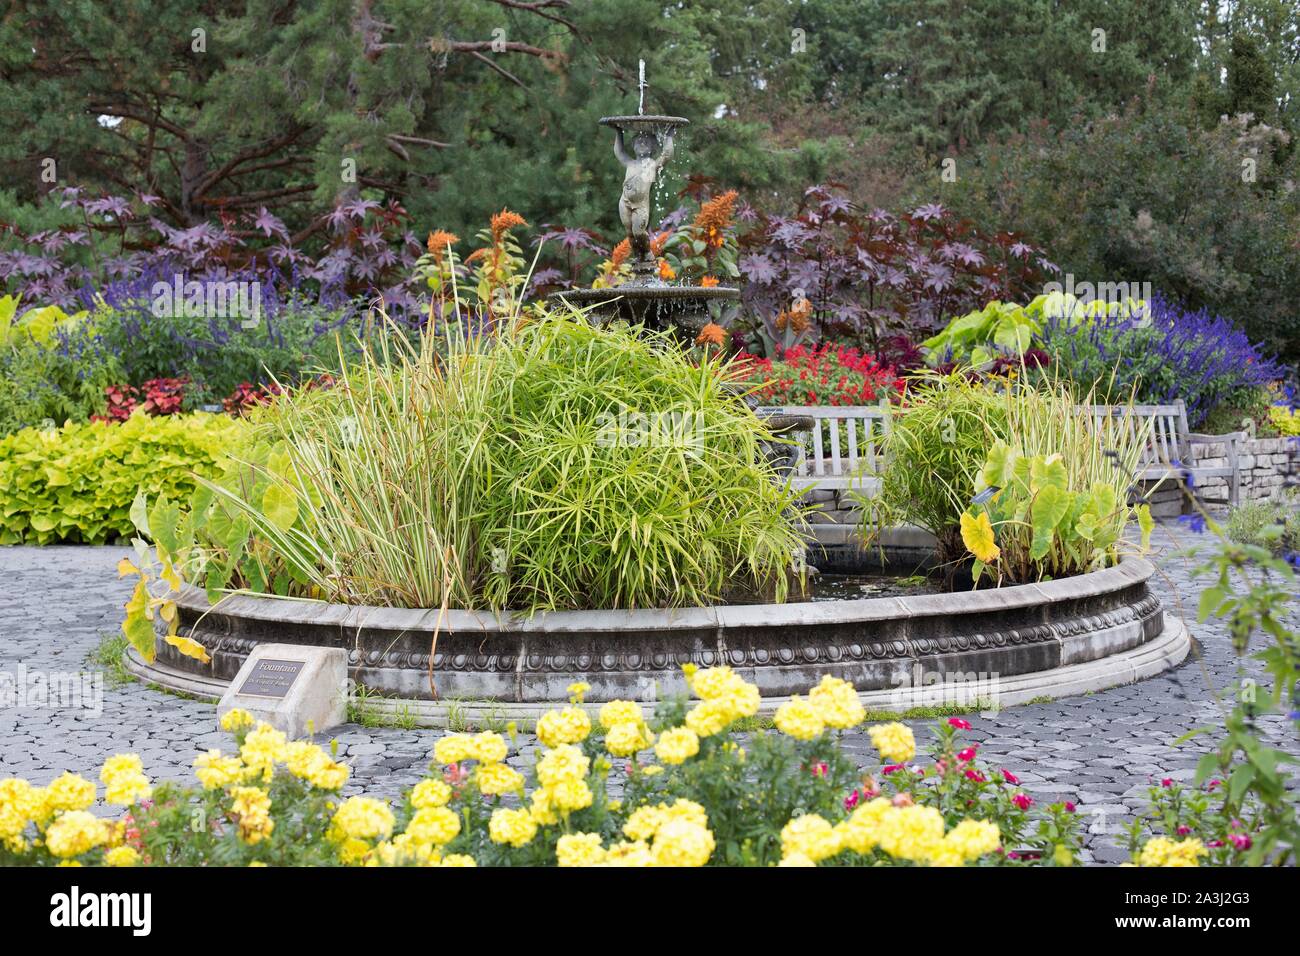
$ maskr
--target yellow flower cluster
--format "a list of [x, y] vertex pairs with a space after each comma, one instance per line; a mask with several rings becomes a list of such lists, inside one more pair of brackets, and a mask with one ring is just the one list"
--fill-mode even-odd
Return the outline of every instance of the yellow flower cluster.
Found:
[[494, 843], [505, 844], [518, 848], [530, 842], [536, 834], [539, 823], [529, 810], [521, 809], [498, 808], [493, 811], [489, 821], [489, 837]]
[[[287, 742], [283, 734], [263, 722], [245, 736], [238, 756], [226, 756], [218, 749], [211, 749], [194, 760], [195, 776], [206, 789], [220, 789], [244, 782], [270, 783], [278, 764], [283, 764], [289, 773], [319, 789], [333, 791], [342, 787], [350, 772], [347, 766], [335, 761], [320, 747], [308, 741]], [[238, 712], [230, 711], [226, 717]]]
[[456, 764], [466, 760], [476, 760], [483, 764], [497, 763], [505, 760], [508, 748], [505, 739], [495, 732], [486, 731], [475, 735], [460, 733], [444, 736], [435, 743], [434, 754], [436, 762], [446, 765]]
[[606, 749], [615, 756], [628, 757], [651, 746], [654, 741], [654, 735], [642, 721], [629, 721], [615, 724], [608, 730], [605, 740]]
[[237, 819], [240, 840], [250, 845], [255, 845], [271, 835], [274, 828], [274, 822], [270, 816], [271, 801], [268, 793], [259, 787], [240, 786], [232, 788], [230, 792], [233, 799], [230, 813]]
[[568, 744], [576, 744], [586, 739], [591, 730], [591, 721], [585, 710], [577, 706], [572, 706], [557, 710], [548, 711], [538, 721], [536, 731], [538, 738], [547, 748], [553, 748]]
[[256, 719], [246, 710], [239, 708], [233, 708], [220, 717], [220, 726], [223, 731], [234, 734], [253, 727]]
[[147, 800], [152, 794], [152, 787], [144, 774], [141, 759], [136, 754], [117, 754], [107, 760], [101, 769], [100, 778], [105, 785], [105, 799], [108, 803], [124, 806], [130, 806], [141, 800]]
[[682, 667], [688, 684], [701, 701], [686, 714], [685, 725], [699, 737], [708, 737], [720, 733], [736, 720], [757, 714], [760, 702], [760, 695], [757, 686], [746, 682], [726, 665], [700, 670], [689, 664]]
[[678, 765], [699, 753], [700, 737], [692, 730], [687, 727], [679, 727], [667, 730], [660, 737], [655, 746], [655, 754], [664, 764]]
[[497, 795], [512, 792], [522, 792], [524, 785], [524, 778], [520, 773], [503, 763], [487, 763], [479, 766], [475, 776], [475, 782], [482, 794], [489, 795]]
[[205, 789], [220, 789], [242, 781], [244, 776], [244, 767], [242, 761], [236, 756], [223, 756], [219, 749], [211, 749], [193, 760], [195, 775]]
[[782, 830], [782, 865], [795, 866], [814, 865], [845, 850], [866, 855], [878, 847], [895, 859], [930, 865], [960, 866], [997, 850], [1001, 843], [1000, 833], [996, 825], [988, 821], [965, 819], [946, 833], [942, 815], [936, 808], [918, 805], [895, 807], [885, 798], [876, 798], [856, 807], [849, 819], [835, 825], [814, 813], [792, 819]]
[[417, 809], [429, 807], [441, 807], [446, 805], [452, 797], [452, 791], [450, 786], [442, 780], [430, 778], [422, 781], [411, 790], [409, 797], [412, 806]]
[[897, 722], [892, 722], [871, 727], [868, 732], [873, 744], [884, 759], [896, 763], [905, 763], [913, 759], [916, 753], [915, 739], [912, 730], [905, 725]]
[[31, 786], [27, 781], [16, 778], [0, 779], [0, 842], [14, 852], [21, 852], [27, 847], [23, 835], [29, 822], [36, 822], [45, 817], [45, 798], [39, 789]]
[[109, 842], [111, 830], [106, 822], [83, 810], [73, 810], [61, 813], [45, 831], [45, 845], [51, 854], [65, 860], [82, 854]]
[[573, 833], [561, 836], [557, 842], [556, 851], [557, 862], [560, 867], [582, 867], [599, 865], [604, 862], [606, 855], [599, 833]]
[[779, 706], [774, 716], [774, 723], [779, 731], [800, 740], [811, 740], [820, 735], [825, 729], [825, 722], [811, 702], [804, 699], [799, 695], [793, 695], [787, 702]]
[[1138, 865], [1144, 867], [1197, 867], [1201, 856], [1207, 855], [1208, 851], [1200, 840], [1194, 838], [1175, 841], [1165, 837], [1154, 837], [1143, 846], [1138, 859]]
[[826, 674], [817, 686], [811, 689], [808, 695], [808, 701], [826, 726], [837, 729], [846, 729], [859, 725], [865, 718], [865, 712], [854, 686], [849, 682]]
[[96, 795], [96, 787], [94, 783], [76, 774], [65, 772], [48, 785], [44, 792], [44, 800], [47, 813], [86, 810], [94, 803]]
[[[645, 863], [635, 864], [640, 865], [699, 867], [707, 863], [715, 847], [714, 839], [708, 825], [707, 813], [701, 805], [690, 800], [678, 799], [671, 806], [661, 803], [637, 808], [626, 821], [622, 831], [629, 839], [645, 848]], [[638, 847], [619, 846], [619, 856], [640, 861], [642, 854]]]

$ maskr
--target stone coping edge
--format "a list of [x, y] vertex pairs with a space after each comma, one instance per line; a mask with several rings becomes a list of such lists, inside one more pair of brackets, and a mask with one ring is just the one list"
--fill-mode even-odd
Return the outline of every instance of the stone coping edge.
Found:
[[1154, 566], [1144, 558], [1126, 555], [1115, 567], [1052, 581], [984, 590], [892, 598], [660, 609], [551, 611], [531, 615], [454, 610], [391, 608], [239, 594], [227, 595], [212, 606], [203, 591], [187, 584], [177, 596], [177, 603], [192, 613], [265, 622], [409, 632], [516, 634], [582, 632], [616, 634], [623, 631], [662, 631], [756, 627], [773, 628], [985, 613], [1093, 597], [1144, 583], [1154, 574]]

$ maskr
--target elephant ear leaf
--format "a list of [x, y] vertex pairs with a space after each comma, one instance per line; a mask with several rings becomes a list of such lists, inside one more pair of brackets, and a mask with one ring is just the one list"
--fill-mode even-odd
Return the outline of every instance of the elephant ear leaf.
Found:
[[294, 524], [299, 515], [298, 498], [293, 489], [286, 484], [279, 481], [274, 481], [268, 485], [262, 499], [262, 509], [267, 518], [282, 531], [288, 531]]
[[1062, 491], [1067, 487], [1068, 477], [1062, 457], [1058, 454], [1044, 458], [1040, 457], [1033, 459], [1030, 464], [1030, 492], [1037, 493], [1047, 487], [1054, 487]]
[[153, 623], [149, 613], [150, 597], [145, 580], [141, 578], [138, 582], [130, 600], [125, 604], [126, 616], [122, 624], [122, 630], [131, 645], [146, 662], [153, 662], [155, 654], [155, 635]]
[[1017, 453], [1004, 442], [998, 441], [991, 448], [980, 476], [982, 487], [1005, 487], [1009, 482], [1013, 474]]
[[1057, 528], [1070, 509], [1072, 502], [1072, 494], [1055, 485], [1047, 485], [1038, 492], [1034, 500], [1031, 516], [1032, 539], [1030, 551], [1030, 559], [1041, 560], [1050, 550]]

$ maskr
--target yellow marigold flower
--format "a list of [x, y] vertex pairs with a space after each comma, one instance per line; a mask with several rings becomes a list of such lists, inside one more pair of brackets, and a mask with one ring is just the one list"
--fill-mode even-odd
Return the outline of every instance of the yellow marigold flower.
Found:
[[437, 762], [446, 765], [457, 764], [474, 756], [474, 747], [473, 740], [469, 735], [461, 733], [447, 735], [437, 740], [434, 747], [434, 757]]
[[461, 824], [459, 816], [447, 807], [426, 807], [416, 811], [406, 828], [405, 833], [416, 844], [444, 845], [460, 834]]
[[591, 689], [590, 683], [579, 681], [571, 684], [566, 689], [572, 703], [576, 705], [582, 703], [586, 695]]
[[933, 807], [911, 805], [893, 808], [881, 818], [879, 844], [890, 856], [915, 862], [924, 862], [929, 858], [944, 836], [944, 822], [941, 813]]
[[692, 730], [686, 727], [679, 727], [664, 731], [655, 746], [655, 754], [664, 764], [678, 765], [699, 753], [700, 737]]
[[354, 796], [345, 801], [334, 814], [331, 823], [331, 833], [344, 838], [366, 840], [385, 839], [389, 837], [395, 822], [393, 815], [386, 802], [362, 796]]
[[26, 780], [11, 777], [0, 781], [0, 840], [17, 840], [28, 824], [42, 817], [45, 813], [45, 799], [40, 789], [32, 787]]
[[616, 724], [610, 728], [605, 739], [606, 749], [615, 756], [627, 757], [647, 748], [653, 743], [653, 734], [640, 722], [627, 722]]
[[550, 787], [559, 783], [581, 781], [585, 779], [590, 769], [590, 760], [576, 747], [570, 744], [562, 744], [547, 751], [538, 762], [536, 768], [537, 778], [541, 785]]
[[335, 841], [337, 845], [337, 851], [340, 862], [348, 866], [356, 865], [366, 862], [372, 853], [371, 844], [362, 839], [339, 836]]
[[643, 721], [643, 712], [639, 703], [627, 700], [616, 700], [605, 703], [599, 710], [599, 721], [602, 727], [608, 730], [619, 724], [628, 723], [638, 723]]
[[605, 854], [600, 835], [593, 833], [574, 833], [561, 836], [557, 842], [556, 851], [557, 862], [560, 867], [581, 867], [598, 865], [605, 861]]
[[981, 856], [994, 851], [1001, 845], [1001, 835], [997, 826], [990, 822], [980, 820], [966, 819], [960, 822], [947, 833], [944, 839], [944, 843], [957, 851], [964, 860], [973, 860]]
[[440, 861], [439, 866], [444, 867], [473, 868], [477, 866], [476, 861], [470, 856], [466, 854], [449, 854]]
[[799, 695], [793, 695], [789, 701], [779, 706], [774, 717], [775, 726], [783, 733], [800, 740], [811, 740], [820, 735], [825, 729], [824, 722], [814, 706]]
[[915, 758], [916, 748], [914, 734], [909, 727], [898, 722], [891, 722], [869, 728], [869, 735], [873, 744], [884, 759], [896, 763], [905, 763]]
[[233, 798], [231, 812], [237, 819], [240, 839], [244, 842], [253, 845], [270, 835], [274, 828], [274, 822], [270, 816], [271, 797], [259, 787], [235, 787], [230, 791]]
[[659, 826], [654, 838], [651, 849], [656, 866], [701, 867], [707, 863], [715, 847], [714, 838], [710, 830], [689, 819], [679, 818], [667, 820]]
[[1138, 865], [1144, 867], [1199, 867], [1199, 858], [1208, 852], [1200, 840], [1193, 838], [1177, 841], [1164, 837], [1154, 837], [1145, 844], [1139, 854]]
[[74, 860], [62, 860], [56, 866], [60, 868], [70, 867], [82, 867], [83, 865], [80, 861]]
[[57, 811], [85, 810], [94, 803], [96, 795], [96, 787], [94, 783], [76, 774], [64, 772], [46, 788], [44, 796], [46, 807], [50, 812]]
[[351, 769], [346, 765], [326, 759], [312, 765], [308, 771], [305, 779], [315, 787], [323, 790], [336, 790], [342, 787], [347, 780]]
[[132, 867], [137, 865], [141, 859], [137, 850], [129, 846], [120, 846], [108, 851], [104, 856], [104, 865], [110, 867]]
[[259, 777], [264, 781], [269, 781], [273, 775], [276, 762], [283, 762], [287, 741], [285, 735], [263, 721], [247, 734], [240, 749], [240, 756], [247, 769], [247, 779], [251, 780]]
[[840, 729], [853, 727], [865, 720], [865, 711], [855, 689], [851, 683], [826, 674], [817, 686], [811, 689], [808, 695], [808, 700], [824, 723], [829, 727]]
[[220, 720], [220, 726], [222, 730], [234, 734], [240, 730], [252, 727], [256, 721], [251, 713], [244, 709], [234, 708], [224, 714]]
[[685, 719], [686, 726], [700, 737], [709, 737], [722, 732], [734, 720], [734, 712], [726, 699], [707, 699], [702, 701], [687, 712]]
[[783, 857], [801, 853], [815, 862], [835, 855], [841, 848], [840, 835], [829, 821], [816, 814], [806, 814], [790, 820], [781, 831]]
[[645, 841], [653, 837], [659, 826], [665, 820], [665, 812], [663, 804], [642, 806], [633, 811], [623, 826], [623, 832], [630, 839], [636, 841]]
[[109, 758], [104, 764], [100, 774], [100, 779], [105, 785], [105, 801], [116, 805], [129, 806], [140, 800], [148, 799], [152, 793], [152, 788], [143, 772], [142, 762], [136, 754], [118, 754]]
[[475, 781], [481, 793], [488, 795], [495, 795], [522, 790], [524, 786], [524, 779], [522, 775], [502, 762], [479, 765], [476, 775]]
[[639, 840], [630, 842], [620, 842], [613, 845], [606, 851], [603, 865], [621, 867], [648, 867], [654, 865], [654, 858], [649, 846], [645, 841]]
[[960, 867], [964, 866], [967, 858], [962, 852], [960, 848], [943, 840], [938, 843], [930, 852], [927, 862], [930, 866], [939, 867]]
[[205, 789], [220, 789], [243, 780], [245, 769], [241, 760], [234, 756], [223, 756], [219, 749], [211, 749], [196, 758], [193, 762], [196, 777]]
[[744, 681], [728, 665], [722, 665], [714, 667], [694, 670], [688, 678], [688, 682], [693, 692], [703, 700], [715, 699], [724, 696], [731, 691], [736, 684]]
[[482, 763], [486, 764], [497, 763], [505, 760], [507, 753], [507, 746], [504, 738], [499, 734], [489, 731], [483, 731], [472, 738], [470, 756]]
[[879, 797], [858, 805], [848, 819], [837, 825], [843, 847], [860, 854], [870, 853], [878, 844], [882, 819], [894, 809], [888, 799]]
[[551, 804], [549, 792], [544, 788], [539, 788], [531, 794], [529, 813], [532, 819], [540, 826], [556, 825], [559, 821], [559, 815]]
[[796, 852], [795, 853], [783, 856], [778, 865], [780, 867], [816, 867], [817, 865], [811, 858], [804, 854]]
[[432, 843], [415, 841], [408, 833], [403, 833], [388, 841], [383, 841], [378, 844], [366, 855], [365, 864], [369, 866], [397, 867], [410, 866], [434, 866], [439, 864], [439, 856], [437, 848]]
[[592, 804], [595, 798], [585, 779], [576, 781], [565, 781], [547, 786], [547, 798], [551, 806], [561, 811], [568, 812], [584, 809]]
[[733, 720], [742, 717], [750, 717], [755, 715], [758, 711], [761, 699], [757, 686], [740, 680], [721, 700], [725, 703], [730, 710]]
[[109, 837], [109, 828], [107, 824], [84, 810], [76, 810], [61, 813], [45, 831], [45, 844], [48, 851], [54, 856], [64, 859], [77, 856], [106, 843]]
[[641, 772], [646, 776], [656, 776], [662, 774], [664, 770], [663, 766], [653, 765], [642, 767]]
[[530, 842], [536, 834], [538, 826], [529, 811], [504, 808], [499, 808], [494, 810], [489, 821], [489, 836], [492, 841], [499, 844], [506, 844], [518, 848]]
[[558, 710], [548, 711], [539, 719], [536, 730], [537, 736], [545, 746], [553, 748], [566, 744], [574, 744], [582, 741], [589, 735], [591, 728], [590, 718], [581, 707], [571, 706]]
[[448, 784], [441, 780], [431, 778], [423, 780], [410, 791], [410, 799], [412, 806], [418, 809], [445, 806], [450, 800], [452, 796], [452, 789]]

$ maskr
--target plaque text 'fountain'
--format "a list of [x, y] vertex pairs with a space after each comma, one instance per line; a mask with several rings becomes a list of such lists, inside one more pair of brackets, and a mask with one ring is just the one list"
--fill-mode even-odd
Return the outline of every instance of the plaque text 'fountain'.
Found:
[[685, 117], [644, 114], [644, 60], [640, 64], [640, 99], [638, 115], [603, 117], [598, 123], [615, 129], [614, 153], [627, 169], [618, 210], [631, 248], [630, 261], [632, 277], [617, 287], [569, 290], [551, 294], [550, 300], [589, 310], [592, 319], [603, 324], [616, 319], [658, 330], [676, 329], [692, 340], [709, 318], [709, 303], [739, 299], [738, 288], [694, 286], [667, 282], [659, 277], [656, 259], [652, 252], [649, 233], [653, 188], [658, 177], [672, 157], [675, 132], [690, 123]]

